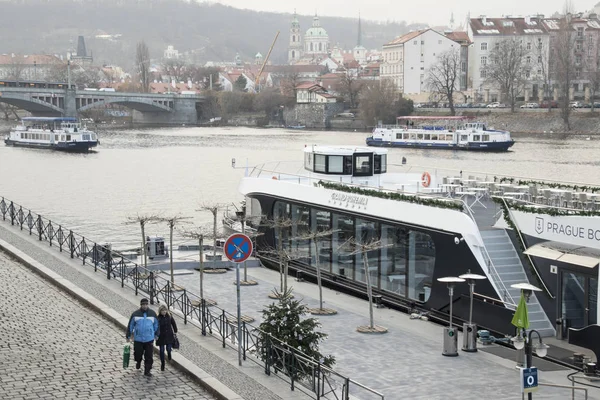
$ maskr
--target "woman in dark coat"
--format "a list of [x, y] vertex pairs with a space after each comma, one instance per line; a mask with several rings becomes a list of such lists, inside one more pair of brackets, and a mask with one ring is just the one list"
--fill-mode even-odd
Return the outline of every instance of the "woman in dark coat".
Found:
[[177, 324], [165, 305], [160, 305], [159, 310], [158, 318], [160, 333], [156, 343], [160, 348], [161, 371], [165, 371], [165, 348], [166, 346], [168, 360], [171, 360], [171, 353], [173, 344], [175, 340], [175, 335], [177, 332]]

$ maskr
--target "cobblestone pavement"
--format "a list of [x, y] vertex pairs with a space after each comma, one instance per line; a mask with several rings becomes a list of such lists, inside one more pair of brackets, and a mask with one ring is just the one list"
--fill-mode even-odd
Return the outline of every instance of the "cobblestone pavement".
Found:
[[124, 333], [111, 322], [101, 317], [4, 254], [0, 252], [0, 274], [3, 282], [0, 286], [1, 307], [0, 312], [0, 398], [21, 399], [53, 398], [76, 399], [132, 399], [155, 398], [182, 399], [213, 399], [215, 398], [179, 371], [169, 367], [162, 373], [155, 360], [152, 378], [144, 377], [141, 371], [135, 370], [133, 356], [128, 369], [122, 368], [122, 349], [124, 342]]

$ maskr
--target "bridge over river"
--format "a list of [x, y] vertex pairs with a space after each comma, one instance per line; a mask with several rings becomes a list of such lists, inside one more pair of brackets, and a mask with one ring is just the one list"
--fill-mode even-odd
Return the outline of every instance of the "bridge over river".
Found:
[[39, 82], [19, 82], [19, 86], [0, 86], [0, 101], [30, 112], [35, 116], [60, 116], [77, 117], [80, 113], [96, 108], [102, 108], [111, 104], [117, 104], [132, 109], [133, 123], [150, 124], [196, 124], [198, 117], [198, 110], [205, 99], [203, 95], [173, 94], [175, 93], [156, 94], [78, 90], [65, 84], [43, 84], [47, 87], [39, 87]]

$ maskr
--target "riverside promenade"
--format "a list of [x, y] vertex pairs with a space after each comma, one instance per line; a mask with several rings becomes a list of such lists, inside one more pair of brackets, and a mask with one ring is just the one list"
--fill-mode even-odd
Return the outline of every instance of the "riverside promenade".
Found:
[[[407, 315], [388, 309], [375, 309], [375, 322], [389, 329], [389, 333], [382, 335], [365, 335], [356, 332], [356, 326], [368, 323], [368, 309], [366, 301], [324, 288], [325, 307], [337, 309], [338, 315], [319, 318], [329, 338], [322, 344], [322, 352], [336, 356], [336, 370], [384, 394], [386, 399], [472, 399], [505, 400], [521, 398], [514, 354], [504, 355], [499, 346], [487, 346], [476, 353], [460, 353], [459, 358], [442, 357], [442, 326], [420, 320], [410, 320]], [[272, 375], [266, 376], [263, 368], [247, 361], [238, 368], [236, 351], [223, 349], [215, 338], [201, 336], [198, 328], [179, 320], [182, 349], [174, 355], [174, 364], [168, 366], [168, 372], [183, 380], [183, 374], [188, 375], [218, 399], [304, 399], [308, 397]], [[0, 220], [0, 248], [16, 256], [53, 283], [63, 286], [63, 291], [72, 292], [90, 308], [85, 313], [101, 312], [106, 323], [126, 323], [128, 314], [139, 306], [139, 297], [115, 280], [107, 280], [104, 272], [98, 272], [52, 247], [14, 226]], [[279, 274], [261, 267], [248, 270], [250, 277], [260, 284], [242, 288], [242, 313], [258, 319], [264, 306], [271, 302], [266, 295], [279, 283]], [[229, 272], [221, 275], [205, 275], [205, 293], [207, 298], [217, 300], [219, 306], [231, 312], [235, 310], [234, 274]], [[109, 374], [125, 387], [138, 378], [133, 371], [118, 369], [123, 340], [118, 327], [114, 341], [98, 340], [100, 346], [111, 347]], [[536, 358], [534, 364], [540, 368], [540, 381], [546, 384], [571, 385], [566, 376], [573, 371]], [[295, 294], [311, 307], [317, 304], [317, 286], [289, 278]], [[571, 398], [571, 389], [542, 386], [535, 395], [536, 399], [562, 400]], [[17, 284], [35, 294], [38, 289], [26, 280], [6, 281], [0, 290], [2, 300]], [[176, 283], [194, 291], [197, 286], [198, 274], [176, 275]], [[17, 329], [10, 337], [11, 347], [15, 340], [27, 346], [28, 332]], [[89, 334], [74, 327], [71, 340], [89, 344]], [[22, 381], [27, 369], [16, 366], [9, 373], [15, 376], [14, 381]], [[589, 399], [600, 400], [600, 390], [590, 388]], [[0, 333], [6, 338], [12, 325], [0, 324]], [[151, 392], [139, 397], [163, 397], [163, 392]], [[36, 308], [23, 307], [21, 312], [37, 315]], [[583, 399], [583, 392], [576, 391], [574, 399]], [[188, 393], [184, 382], [180, 395]], [[356, 398], [369, 399], [374, 397], [357, 395]], [[62, 311], [57, 308], [56, 315], [59, 320]], [[65, 385], [73, 381], [68, 378], [62, 381]], [[58, 341], [49, 333], [49, 341]], [[14, 270], [20, 271], [24, 267], [14, 266]], [[3, 300], [4, 308], [12, 306]], [[166, 379], [161, 375], [150, 379]], [[162, 372], [154, 370], [155, 377]], [[131, 398], [138, 398], [131, 392]], [[48, 368], [54, 368], [50, 362]]]

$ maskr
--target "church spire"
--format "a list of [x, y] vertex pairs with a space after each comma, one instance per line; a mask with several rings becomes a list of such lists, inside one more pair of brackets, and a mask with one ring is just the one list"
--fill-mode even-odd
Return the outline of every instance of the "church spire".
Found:
[[455, 19], [454, 21], [454, 16], [453, 12], [451, 12], [450, 25], [450, 29], [454, 29]]
[[357, 46], [361, 46], [362, 44], [362, 37], [361, 24], [361, 20], [360, 13], [359, 11], [358, 26], [358, 33]]

